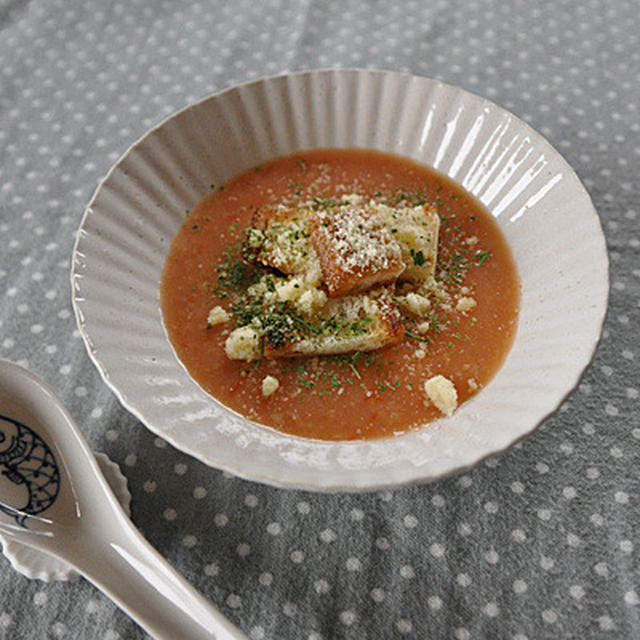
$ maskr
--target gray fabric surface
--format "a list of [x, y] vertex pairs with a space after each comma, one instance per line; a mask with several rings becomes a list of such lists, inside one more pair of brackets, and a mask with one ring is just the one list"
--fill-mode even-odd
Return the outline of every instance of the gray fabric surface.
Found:
[[[635, 0], [571, 2], [480, 1], [392, 2], [253, 1], [213, 2], [36, 0], [25, 2], [1, 0], [0, 17], [0, 356], [28, 366], [52, 384], [93, 446], [120, 464], [133, 492], [132, 518], [152, 544], [253, 639], [412, 638], [640, 638], [639, 367], [640, 265], [639, 260], [640, 81], [639, 2]], [[400, 70], [440, 79], [491, 99], [520, 116], [547, 137], [576, 170], [590, 192], [603, 223], [611, 261], [611, 299], [603, 339], [578, 388], [535, 434], [508, 452], [462, 475], [424, 486], [371, 495], [329, 496], [274, 489], [235, 479], [199, 463], [159, 441], [119, 405], [90, 362], [75, 327], [70, 300], [69, 271], [74, 235], [97, 181], [135, 139], [174, 110], [235, 83], [285, 71], [318, 67], [367, 67]], [[0, 638], [143, 638], [141, 630], [86, 582], [46, 584], [21, 577], [0, 558]]]

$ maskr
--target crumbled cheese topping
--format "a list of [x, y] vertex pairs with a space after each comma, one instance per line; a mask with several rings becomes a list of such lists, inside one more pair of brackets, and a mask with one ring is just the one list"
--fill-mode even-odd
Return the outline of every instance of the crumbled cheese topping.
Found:
[[207, 321], [208, 325], [213, 326], [226, 322], [230, 319], [230, 315], [219, 305], [211, 309], [208, 316]]
[[419, 322], [416, 326], [416, 330], [421, 334], [426, 334], [431, 328], [431, 323], [427, 321]]
[[362, 195], [353, 193], [355, 194], [348, 194], [341, 197], [342, 201], [352, 205], [360, 205], [364, 203], [364, 198]]
[[[454, 296], [439, 273], [436, 282], [436, 264], [440, 217], [435, 207], [426, 205], [411, 206], [406, 199], [396, 208], [354, 193], [331, 198], [259, 208], [255, 213], [243, 249], [244, 258], [270, 270], [255, 273], [260, 279], [246, 288], [243, 303], [232, 308], [242, 325], [228, 336], [225, 349], [229, 358], [249, 360], [265, 357], [282, 357], [290, 355], [331, 354], [374, 350], [402, 339], [403, 335], [422, 341], [414, 353], [418, 359], [427, 357], [430, 332], [437, 334], [448, 321], [442, 314], [455, 311], [465, 313], [477, 305], [468, 287], [460, 287]], [[210, 311], [209, 324], [227, 321], [230, 317], [221, 306]], [[445, 403], [442, 386], [440, 400], [445, 414], [452, 409]], [[478, 238], [464, 239], [467, 246], [477, 244]], [[430, 389], [436, 389], [437, 382], [427, 381]], [[407, 322], [403, 323], [399, 308], [404, 311]], [[453, 408], [457, 397], [453, 388]]]
[[470, 310], [475, 307], [477, 303], [475, 299], [471, 297], [460, 297], [456, 305], [456, 310], [461, 312], [465, 312]]
[[457, 392], [453, 383], [447, 378], [441, 375], [436, 375], [425, 382], [424, 387], [427, 395], [429, 399], [441, 412], [447, 416], [451, 416], [457, 407]]
[[262, 381], [262, 392], [263, 396], [268, 396], [273, 394], [279, 388], [280, 384], [277, 378], [268, 374]]
[[397, 299], [399, 306], [404, 310], [412, 314], [422, 317], [426, 316], [431, 306], [429, 298], [413, 292], [409, 292], [406, 296], [399, 296]]
[[247, 325], [238, 328], [231, 332], [225, 342], [225, 352], [230, 359], [237, 359], [249, 361], [253, 360], [259, 357], [260, 353], [260, 334], [251, 326]]
[[323, 307], [327, 301], [327, 296], [322, 289], [309, 288], [299, 297], [295, 304], [296, 307], [303, 313], [308, 316], [312, 315]]

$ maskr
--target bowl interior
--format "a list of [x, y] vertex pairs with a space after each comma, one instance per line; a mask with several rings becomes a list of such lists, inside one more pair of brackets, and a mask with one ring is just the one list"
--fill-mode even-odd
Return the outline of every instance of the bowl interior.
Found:
[[[601, 225], [585, 190], [568, 164], [541, 136], [511, 114], [482, 98], [429, 79], [387, 72], [365, 71], [317, 71], [266, 79], [221, 92], [178, 113], [145, 135], [125, 153], [100, 185], [86, 211], [74, 251], [72, 279], [74, 309], [89, 352], [105, 380], [126, 407], [158, 435], [204, 462], [246, 478], [280, 486], [320, 490], [367, 490], [429, 480], [469, 467], [490, 454], [501, 451], [536, 428], [574, 386], [592, 355], [600, 333], [608, 294], [608, 265]], [[246, 169], [283, 154], [320, 147], [367, 148], [399, 154], [431, 166], [455, 180], [479, 199], [495, 216], [515, 256], [522, 282], [521, 311], [516, 339], [507, 360], [492, 382], [448, 419], [439, 420], [418, 431], [385, 440], [343, 443], [306, 440], [254, 425], [216, 402], [191, 379], [171, 349], [159, 309], [159, 284], [165, 255], [185, 215], [210, 189]]]

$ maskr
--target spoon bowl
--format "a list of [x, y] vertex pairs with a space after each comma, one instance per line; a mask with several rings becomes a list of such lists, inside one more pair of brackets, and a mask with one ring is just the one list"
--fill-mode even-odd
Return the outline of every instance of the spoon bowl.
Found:
[[89, 447], [67, 410], [48, 386], [29, 371], [11, 362], [0, 360], [0, 531], [21, 544], [57, 557], [69, 564], [108, 596], [155, 638], [236, 639], [246, 637], [236, 628], [163, 559], [143, 538], [123, 511], [104, 478]]

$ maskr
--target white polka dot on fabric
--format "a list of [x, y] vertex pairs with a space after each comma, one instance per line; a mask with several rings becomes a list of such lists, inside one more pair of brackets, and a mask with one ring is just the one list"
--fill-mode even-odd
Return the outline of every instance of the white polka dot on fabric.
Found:
[[155, 492], [157, 487], [157, 483], [152, 480], [148, 480], [144, 482], [143, 486], [143, 490], [147, 493], [151, 493]]
[[397, 631], [401, 634], [410, 634], [413, 630], [413, 626], [410, 620], [405, 618], [397, 620], [395, 627], [396, 626]]
[[468, 574], [464, 573], [461, 573], [456, 576], [456, 581], [459, 585], [463, 587], [467, 587], [472, 583], [472, 579], [471, 578]]
[[526, 592], [528, 588], [528, 587], [525, 581], [521, 579], [518, 579], [513, 582], [513, 591], [517, 594], [522, 594]]
[[619, 504], [627, 504], [629, 501], [629, 496], [626, 492], [622, 491], [617, 491], [614, 496], [615, 502]]
[[484, 508], [486, 512], [490, 514], [494, 514], [497, 513], [499, 508], [497, 503], [494, 501], [490, 501], [486, 503], [485, 502]]
[[163, 516], [165, 520], [170, 521], [174, 521], [177, 517], [177, 512], [174, 510], [176, 509], [168, 508], [163, 512]]
[[585, 591], [583, 587], [580, 585], [573, 585], [569, 588], [569, 592], [572, 598], [579, 600], [585, 595]]
[[[298, 503], [296, 507], [299, 514], [304, 515], [308, 515], [311, 511], [311, 506], [308, 502], [304, 501], [302, 501]], [[251, 505], [246, 505], [249, 506]]]
[[371, 599], [378, 603], [382, 602], [384, 601], [386, 597], [386, 593], [383, 589], [379, 588], [374, 588], [370, 593], [370, 595]]
[[381, 550], [385, 550], [389, 549], [391, 545], [388, 539], [384, 537], [381, 537], [376, 539], [376, 544], [377, 548]]
[[214, 522], [215, 526], [220, 528], [224, 527], [228, 524], [229, 520], [228, 516], [226, 514], [222, 513], [217, 513], [214, 517]]
[[258, 579], [260, 584], [263, 586], [270, 586], [273, 582], [273, 575], [269, 572], [263, 572], [265, 573], [261, 573]]
[[598, 618], [598, 623], [601, 629], [606, 631], [610, 631], [615, 629], [615, 624], [611, 617], [607, 615], [603, 615]]
[[86, 613], [90, 615], [95, 613], [99, 611], [100, 609], [100, 603], [95, 600], [91, 599], [86, 603], [85, 608]]
[[314, 586], [315, 591], [319, 594], [324, 594], [330, 592], [330, 586], [327, 581], [323, 579], [318, 579], [320, 580], [315, 581]]
[[527, 538], [526, 533], [521, 529], [516, 529], [511, 532], [511, 538], [515, 541], [521, 543], [525, 542]]
[[337, 534], [331, 529], [326, 529], [319, 533], [319, 537], [322, 542], [329, 543], [334, 542], [337, 538]]
[[399, 572], [400, 576], [406, 579], [413, 579], [415, 576], [415, 572], [414, 568], [410, 565], [404, 565], [400, 567]]
[[345, 610], [340, 613], [339, 616], [340, 621], [346, 626], [352, 626], [355, 622], [357, 617], [354, 611], [350, 610]]
[[345, 565], [348, 571], [352, 572], [359, 571], [362, 567], [362, 563], [358, 558], [354, 557], [350, 557], [346, 560]]
[[183, 546], [187, 548], [192, 548], [198, 544], [198, 540], [197, 537], [191, 534], [188, 534], [183, 537], [182, 542]]
[[511, 484], [511, 488], [514, 493], [518, 494], [522, 494], [524, 491], [524, 486], [521, 482], [517, 481], [516, 481]]
[[627, 539], [624, 539], [619, 542], [619, 547], [622, 552], [626, 554], [632, 553], [634, 549], [634, 545], [632, 541]]
[[574, 547], [578, 547], [580, 546], [582, 542], [580, 538], [577, 535], [570, 533], [568, 534], [567, 535], [567, 542], [569, 546]]
[[411, 529], [415, 528], [418, 524], [418, 520], [414, 515], [410, 514], [404, 517], [403, 522], [405, 527]]
[[493, 549], [490, 550], [484, 554], [484, 558], [487, 563], [492, 564], [497, 564], [499, 561], [500, 557], [498, 553]]

